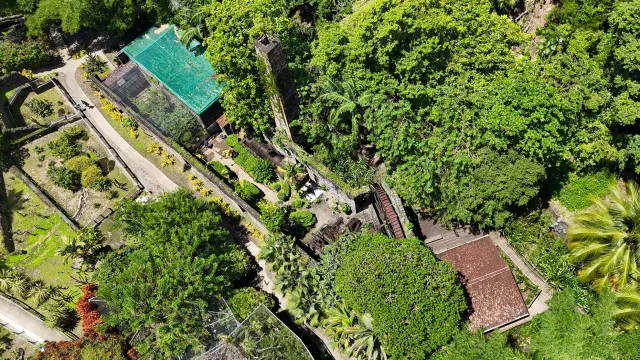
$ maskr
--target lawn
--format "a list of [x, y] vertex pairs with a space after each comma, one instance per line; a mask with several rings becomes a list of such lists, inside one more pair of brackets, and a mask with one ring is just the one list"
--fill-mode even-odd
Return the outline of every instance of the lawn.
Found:
[[72, 269], [70, 264], [65, 264], [63, 258], [56, 255], [57, 249], [63, 245], [66, 240], [75, 237], [75, 233], [57, 214], [54, 210], [50, 208], [37, 197], [27, 185], [14, 175], [10, 173], [4, 173], [10, 210], [12, 214], [12, 224], [16, 249], [16, 255], [7, 256], [5, 263], [8, 267], [15, 267], [21, 269], [30, 277], [40, 279], [51, 285], [58, 285], [71, 288], [77, 285], [71, 278]]
[[[27, 96], [21, 95], [11, 107], [11, 112], [16, 124], [21, 124], [18, 126], [28, 126], [32, 125], [45, 126], [49, 125], [52, 121], [63, 115], [74, 113], [65, 100], [56, 87], [51, 87], [51, 88], [39, 94], [30, 91]], [[52, 114], [42, 117], [37, 116], [26, 104], [33, 99], [37, 99], [49, 101], [52, 105]], [[24, 94], [27, 90], [22, 90]]]
[[[89, 224], [97, 216], [108, 208], [116, 209], [121, 198], [131, 190], [134, 186], [124, 172], [110, 156], [97, 137], [91, 133], [87, 126], [82, 122], [77, 122], [62, 128], [73, 126], [79, 126], [85, 130], [86, 136], [78, 141], [84, 153], [94, 154], [109, 170], [107, 175], [114, 183], [110, 191], [101, 192], [93, 189], [86, 189], [87, 195], [82, 210], [75, 219], [82, 226]], [[28, 150], [29, 156], [24, 162], [23, 169], [63, 208], [69, 217], [73, 217], [78, 210], [83, 191], [73, 191], [64, 189], [52, 183], [47, 175], [47, 167], [50, 161], [61, 163], [61, 159], [48, 153], [47, 144], [59, 136], [60, 131], [47, 135], [28, 144], [24, 148]], [[109, 200], [108, 195], [111, 190], [117, 192], [117, 197]], [[37, 150], [43, 151], [38, 155]]]
[[607, 194], [611, 187], [615, 185], [617, 180], [616, 176], [605, 170], [596, 173], [586, 174], [582, 174], [570, 173], [568, 180], [563, 186], [556, 197], [559, 202], [569, 210], [572, 211], [580, 210], [591, 206], [591, 199], [601, 198]]

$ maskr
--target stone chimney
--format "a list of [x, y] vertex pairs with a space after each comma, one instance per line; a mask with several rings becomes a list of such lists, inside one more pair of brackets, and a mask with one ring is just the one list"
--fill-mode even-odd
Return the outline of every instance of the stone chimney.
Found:
[[274, 116], [277, 129], [284, 130], [288, 137], [293, 140], [289, 127], [289, 122], [298, 118], [300, 112], [297, 94], [290, 69], [278, 38], [269, 36], [264, 33], [254, 44], [257, 54], [265, 65], [265, 69], [266, 89]]

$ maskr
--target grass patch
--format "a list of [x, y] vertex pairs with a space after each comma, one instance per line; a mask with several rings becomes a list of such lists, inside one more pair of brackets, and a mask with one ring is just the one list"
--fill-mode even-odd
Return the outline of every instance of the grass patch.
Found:
[[17, 254], [8, 256], [5, 262], [6, 266], [18, 268], [34, 279], [40, 279], [51, 285], [57, 285], [72, 288], [78, 285], [71, 279], [72, 271], [70, 264], [65, 264], [64, 259], [56, 254], [58, 248], [62, 246], [67, 239], [74, 238], [76, 234], [58, 215], [38, 198], [29, 187], [13, 174], [7, 173], [5, 177], [10, 209], [12, 214], [12, 224]]
[[580, 175], [573, 173], [569, 174], [569, 180], [564, 184], [556, 199], [569, 210], [572, 211], [583, 209], [591, 205], [590, 199], [595, 198], [602, 198], [607, 194], [611, 186], [615, 185], [616, 181], [615, 175], [605, 170], [596, 173]]
[[[71, 108], [66, 104], [65, 100], [56, 87], [53, 87], [39, 94], [31, 91], [25, 98], [19, 97], [11, 107], [11, 112], [17, 124], [23, 124], [26, 126], [32, 125], [45, 126], [49, 125], [52, 121], [65, 114], [72, 114], [73, 112]], [[53, 113], [50, 115], [43, 118], [38, 117], [25, 103], [33, 99], [37, 99], [49, 101], [53, 107]]]

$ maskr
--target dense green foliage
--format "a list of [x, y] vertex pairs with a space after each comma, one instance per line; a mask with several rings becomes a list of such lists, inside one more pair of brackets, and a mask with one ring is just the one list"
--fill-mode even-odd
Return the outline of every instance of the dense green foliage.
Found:
[[505, 333], [499, 331], [492, 333], [490, 337], [485, 337], [480, 330], [476, 335], [463, 330], [458, 332], [453, 338], [452, 342], [444, 347], [434, 358], [434, 360], [467, 360], [471, 359], [478, 360], [510, 360], [527, 359], [520, 352], [510, 347], [507, 342], [507, 337]]
[[103, 175], [102, 170], [96, 165], [92, 165], [85, 169], [81, 174], [81, 183], [83, 187], [90, 188], [100, 191], [104, 191], [108, 190], [111, 186], [111, 181]]
[[124, 360], [128, 359], [126, 352], [127, 347], [124, 341], [120, 337], [112, 336], [105, 339], [93, 339], [85, 337], [74, 341], [47, 342], [44, 346], [44, 351], [38, 354], [35, 358], [37, 360], [63, 360], [103, 359]]
[[67, 160], [64, 164], [65, 167], [78, 173], [81, 173], [88, 168], [96, 164], [90, 157], [85, 154], [79, 155]]
[[246, 149], [240, 144], [236, 135], [231, 135], [225, 140], [228, 146], [233, 147], [234, 153], [233, 160], [242, 168], [252, 176], [254, 180], [260, 183], [267, 183], [274, 177], [273, 166], [269, 161], [255, 157]]
[[220, 224], [220, 210], [216, 205], [198, 200], [183, 188], [174, 193], [162, 196], [159, 201], [144, 205], [134, 202], [127, 202], [117, 215], [129, 247], [110, 254], [99, 266], [94, 276], [100, 286], [97, 295], [108, 302], [111, 313], [104, 320], [109, 325], [127, 325], [131, 331], [141, 331], [142, 338], [136, 348], [147, 357], [167, 358], [173, 355], [179, 355], [191, 347], [196, 347], [210, 335], [203, 322], [204, 312], [211, 310], [216, 298], [229, 293], [233, 283], [243, 277], [248, 267], [248, 259], [243, 250], [229, 239], [229, 234]]
[[260, 304], [264, 304], [268, 309], [272, 309], [275, 305], [275, 298], [270, 294], [252, 287], [247, 287], [234, 290], [232, 294], [227, 301], [229, 307], [239, 322], [240, 322], [247, 318]]
[[585, 174], [579, 175], [575, 173], [569, 174], [568, 180], [563, 186], [558, 195], [558, 200], [568, 209], [572, 211], [582, 209], [588, 207], [591, 203], [591, 198], [599, 198], [605, 195], [611, 186], [615, 185], [616, 181], [615, 177], [608, 170], [603, 170], [593, 174]]
[[12, 71], [19, 71], [23, 69], [34, 69], [48, 63], [49, 59], [47, 52], [49, 47], [46, 41], [29, 39], [24, 39], [16, 42], [6, 39], [0, 41], [0, 74], [5, 74]]
[[640, 203], [640, 189], [634, 181], [628, 181], [624, 193], [617, 187], [612, 188], [606, 199], [594, 199], [591, 207], [576, 214], [568, 231], [570, 253], [568, 259], [582, 265], [577, 277], [580, 281], [592, 283], [596, 291], [601, 292], [609, 288], [613, 289], [617, 296], [618, 308], [615, 315], [619, 325], [626, 329], [633, 329], [640, 325], [640, 255]]
[[218, 80], [226, 82], [221, 101], [225, 111], [225, 117], [238, 126], [246, 126], [257, 134], [272, 127], [272, 113], [267, 95], [267, 86], [264, 77], [264, 64], [256, 55], [253, 43], [266, 32], [281, 39], [290, 63], [296, 63], [295, 54], [303, 44], [294, 44], [295, 37], [300, 31], [292, 20], [287, 17], [286, 2], [281, 0], [251, 0], [240, 2], [232, 0], [223, 0], [211, 2], [206, 22], [209, 34], [205, 41], [207, 48], [207, 57], [219, 74]]
[[248, 203], [254, 205], [261, 199], [264, 195], [260, 189], [255, 185], [249, 181], [245, 180], [240, 180], [234, 188], [236, 194], [242, 199]]
[[581, 285], [576, 277], [577, 269], [568, 259], [568, 250], [564, 239], [550, 232], [549, 228], [551, 224], [551, 213], [535, 211], [527, 216], [511, 222], [504, 230], [508, 243], [512, 246], [541, 273], [552, 287], [557, 290], [569, 290], [579, 295], [578, 302], [582, 307], [588, 307], [593, 296], [592, 291]]
[[389, 357], [423, 359], [448, 342], [455, 332], [462, 318], [462, 312], [467, 308], [462, 288], [457, 281], [455, 269], [448, 263], [437, 259], [429, 249], [416, 239], [395, 240], [379, 234], [363, 234], [353, 243], [338, 269], [335, 282], [336, 290], [349, 306], [361, 313], [370, 313], [375, 320], [376, 326], [373, 331], [380, 337]]
[[57, 138], [49, 142], [47, 146], [49, 150], [52, 155], [60, 157], [64, 160], [68, 160], [75, 156], [79, 153], [81, 149], [80, 145], [76, 143], [76, 140], [85, 134], [80, 128], [74, 126], [64, 130]]
[[56, 166], [51, 162], [47, 170], [47, 177], [56, 185], [63, 188], [74, 191], [80, 187], [81, 181], [81, 177], [79, 173], [62, 166]]
[[286, 209], [268, 201], [262, 201], [258, 203], [258, 207], [260, 212], [262, 222], [267, 229], [268, 230], [273, 233], [277, 233], [281, 231], [286, 221]]

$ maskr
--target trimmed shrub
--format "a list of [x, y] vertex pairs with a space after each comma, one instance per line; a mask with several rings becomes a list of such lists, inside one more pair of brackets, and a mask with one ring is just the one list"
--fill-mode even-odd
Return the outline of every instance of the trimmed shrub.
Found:
[[262, 290], [259, 290], [251, 287], [247, 287], [234, 290], [231, 296], [228, 300], [227, 303], [229, 307], [238, 320], [241, 321], [248, 317], [260, 304], [264, 304], [267, 308], [272, 309], [275, 305], [274, 296]]
[[78, 173], [82, 173], [84, 171], [88, 168], [95, 165], [95, 162], [89, 157], [85, 155], [78, 155], [66, 161], [64, 165], [66, 168], [74, 171]]
[[279, 200], [284, 201], [288, 200], [290, 196], [291, 192], [291, 190], [290, 186], [286, 182], [282, 182], [277, 194]]
[[290, 204], [293, 209], [297, 209], [304, 208], [306, 205], [306, 201], [300, 198], [294, 198], [291, 202], [291, 204]]
[[70, 190], [74, 191], [79, 189], [81, 182], [81, 178], [80, 174], [72, 170], [68, 169], [64, 167], [58, 167], [51, 163], [47, 171], [47, 175], [55, 185]]
[[270, 232], [280, 232], [285, 222], [286, 214], [286, 209], [268, 201], [261, 201], [258, 205], [259, 210], [261, 214], [261, 218], [262, 222], [265, 226]]
[[273, 166], [269, 161], [255, 157], [239, 143], [237, 136], [231, 135], [224, 141], [235, 150], [234, 160], [237, 164], [251, 175], [256, 182], [263, 183], [267, 183], [274, 177]]
[[289, 214], [289, 220], [294, 223], [304, 226], [307, 230], [314, 226], [317, 220], [315, 215], [309, 211], [304, 210], [300, 211], [294, 211]]
[[245, 201], [250, 204], [254, 204], [263, 197], [262, 191], [256, 186], [252, 183], [246, 180], [240, 180], [235, 188], [235, 192], [239, 197]]
[[380, 234], [362, 233], [349, 248], [336, 273], [335, 286], [338, 293], [350, 308], [359, 313], [370, 313], [374, 320], [373, 334], [380, 338], [390, 359], [426, 359], [439, 348], [447, 344], [457, 331], [463, 312], [467, 307], [463, 290], [457, 279], [457, 272], [451, 264], [437, 259], [430, 249], [414, 238], [397, 240]]
[[111, 181], [103, 175], [101, 170], [98, 166], [94, 165], [88, 168], [82, 172], [81, 179], [81, 183], [83, 187], [91, 188], [100, 191], [104, 191], [109, 189], [111, 185]]
[[81, 148], [76, 142], [73, 135], [72, 137], [64, 131], [59, 137], [49, 142], [47, 146], [49, 150], [52, 155], [57, 156], [65, 160], [68, 160], [75, 156], [80, 152]]
[[212, 169], [214, 173], [220, 177], [228, 180], [230, 178], [231, 172], [229, 168], [220, 162], [215, 160], [207, 163], [208, 166]]

